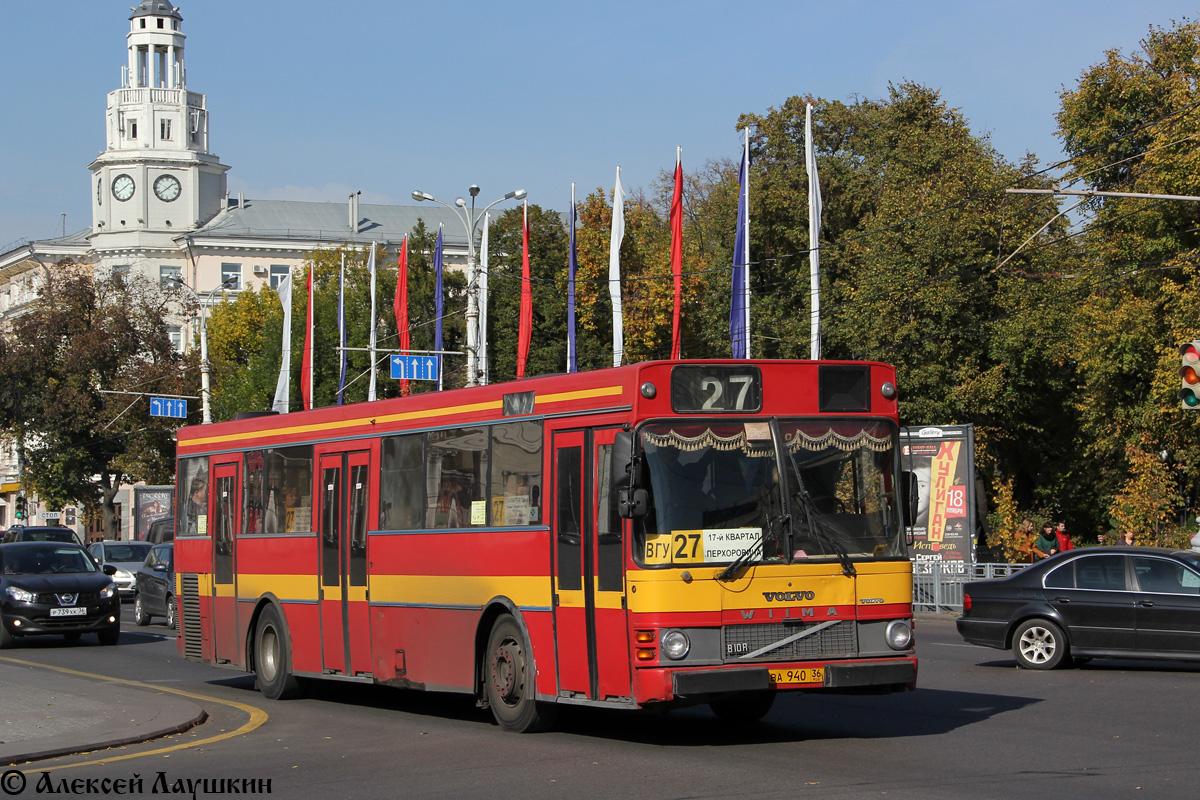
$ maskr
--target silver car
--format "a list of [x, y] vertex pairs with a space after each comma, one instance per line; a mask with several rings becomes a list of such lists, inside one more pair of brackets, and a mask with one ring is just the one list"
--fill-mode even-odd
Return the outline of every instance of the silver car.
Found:
[[88, 551], [99, 566], [110, 564], [118, 570], [112, 577], [117, 586], [122, 599], [132, 597], [137, 593], [134, 575], [141, 566], [152, 545], [146, 542], [100, 541], [89, 546]]

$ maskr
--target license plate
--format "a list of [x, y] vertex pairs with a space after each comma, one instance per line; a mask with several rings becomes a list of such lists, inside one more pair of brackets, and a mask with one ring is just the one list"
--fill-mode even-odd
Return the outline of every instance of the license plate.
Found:
[[50, 609], [50, 616], [54, 617], [73, 616], [82, 616], [87, 614], [87, 607], [60, 607]]
[[780, 670], [769, 670], [770, 680], [773, 685], [824, 684], [824, 668], [813, 668], [786, 669]]

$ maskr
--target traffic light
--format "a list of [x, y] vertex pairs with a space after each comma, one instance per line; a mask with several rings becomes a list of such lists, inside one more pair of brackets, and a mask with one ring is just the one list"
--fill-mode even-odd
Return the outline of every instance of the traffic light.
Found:
[[1179, 372], [1181, 380], [1181, 387], [1178, 394], [1183, 409], [1200, 411], [1200, 340], [1181, 344], [1179, 350], [1181, 361]]
[[27, 504], [27, 498], [23, 495], [18, 495], [16, 498], [16, 508], [15, 515], [16, 519], [22, 520], [26, 518]]

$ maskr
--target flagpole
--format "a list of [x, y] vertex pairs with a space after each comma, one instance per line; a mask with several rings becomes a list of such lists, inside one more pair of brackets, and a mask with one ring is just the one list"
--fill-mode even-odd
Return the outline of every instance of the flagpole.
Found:
[[623, 208], [624, 194], [620, 180], [620, 169], [619, 164], [616, 168], [616, 177], [614, 191], [611, 232], [610, 236], [609, 277], [610, 298], [612, 306], [613, 320], [613, 367], [619, 367], [623, 359], [623, 314], [620, 281], [619, 255], [624, 233], [624, 219]]
[[575, 284], [577, 269], [575, 230], [576, 208], [575, 192], [576, 184], [572, 181], [571, 188], [571, 197], [569, 221], [568, 285], [567, 340], [567, 373], [573, 373], [578, 371], [576, 344], [576, 288]]
[[339, 386], [337, 396], [337, 405], [343, 405], [345, 401], [345, 391], [347, 360], [347, 354], [346, 347], [347, 343], [344, 304], [345, 280], [345, 252], [343, 248], [341, 255], [341, 262], [339, 279], [338, 319], [339, 337]]
[[489, 361], [487, 353], [488, 295], [489, 261], [488, 253], [489, 241], [490, 213], [485, 210], [483, 214], [483, 222], [480, 245], [479, 276], [477, 283], [478, 296], [478, 331], [476, 349], [476, 368], [478, 372], [478, 385], [488, 385]]
[[671, 233], [671, 252], [670, 257], [673, 282], [672, 341], [670, 359], [675, 360], [681, 359], [681, 303], [682, 271], [682, 189], [681, 146], [677, 146], [677, 160], [674, 176], [674, 184], [673, 197], [669, 214]]

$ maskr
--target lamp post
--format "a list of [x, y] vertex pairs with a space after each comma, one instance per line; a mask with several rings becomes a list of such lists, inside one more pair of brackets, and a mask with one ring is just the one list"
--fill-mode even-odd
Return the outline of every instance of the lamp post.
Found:
[[[205, 303], [201, 299], [199, 295], [178, 276], [167, 278], [184, 290], [193, 297], [199, 306], [200, 326], [202, 424], [208, 424], [212, 423], [210, 399], [210, 379], [207, 346]], [[212, 304], [215, 293], [219, 290], [229, 288], [236, 282], [234, 278], [229, 278], [207, 293], [208, 305]]]
[[478, 328], [479, 306], [479, 271], [474, 241], [475, 230], [479, 221], [491, 207], [506, 200], [515, 199], [523, 199], [528, 193], [523, 189], [511, 191], [489, 204], [476, 214], [475, 207], [475, 199], [481, 189], [473, 184], [469, 189], [471, 204], [469, 211], [463, 197], [456, 198], [453, 206], [437, 199], [430, 194], [416, 190], [411, 193], [414, 200], [435, 202], [453, 211], [463, 224], [467, 235], [469, 284], [468, 289], [468, 303], [466, 315], [467, 342], [466, 346], [468, 362], [467, 367], [467, 386], [474, 386], [478, 384], [478, 349], [479, 333]]

